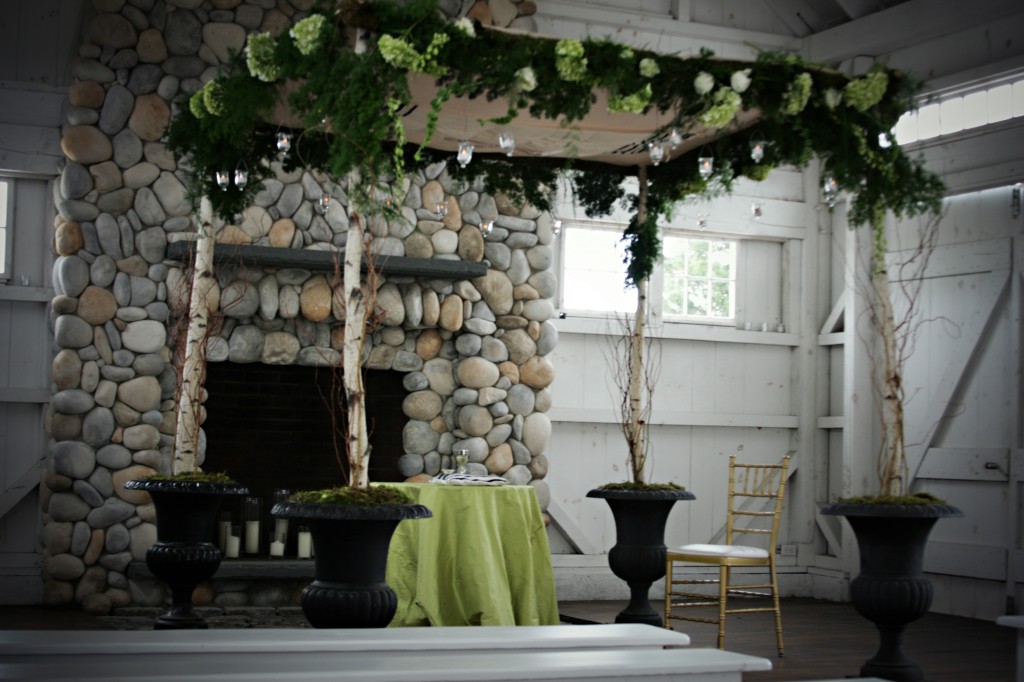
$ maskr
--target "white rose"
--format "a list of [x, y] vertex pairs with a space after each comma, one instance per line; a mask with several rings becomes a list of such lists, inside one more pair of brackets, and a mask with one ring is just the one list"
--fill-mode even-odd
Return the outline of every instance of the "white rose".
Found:
[[525, 67], [518, 70], [515, 75], [516, 77], [516, 87], [519, 91], [526, 92], [532, 91], [537, 85], [535, 73], [531, 67]]
[[472, 20], [467, 17], [463, 17], [455, 22], [455, 27], [461, 31], [469, 37], [475, 37], [475, 29]]
[[694, 88], [699, 95], [705, 95], [713, 89], [714, 85], [714, 78], [710, 73], [701, 71], [696, 77], [694, 81]]
[[828, 88], [824, 93], [824, 98], [826, 105], [829, 109], [835, 109], [841, 101], [842, 97], [842, 93], [834, 88]]
[[731, 75], [730, 82], [733, 90], [738, 93], [742, 93], [747, 90], [751, 83], [751, 69], [745, 69], [736, 71]]

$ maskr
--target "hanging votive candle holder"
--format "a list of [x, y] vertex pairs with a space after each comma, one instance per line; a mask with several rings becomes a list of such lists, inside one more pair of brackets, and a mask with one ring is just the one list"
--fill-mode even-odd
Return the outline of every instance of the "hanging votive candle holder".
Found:
[[446, 201], [438, 201], [435, 207], [435, 213], [440, 219], [448, 215], [448, 206]]
[[698, 226], [701, 231], [707, 228], [708, 223], [706, 214], [699, 214], [698, 217]]
[[462, 167], [466, 167], [470, 161], [471, 161], [474, 149], [474, 145], [467, 141], [461, 141], [459, 144], [457, 154], [457, 161]]
[[669, 132], [667, 137], [670, 148], [674, 150], [682, 143], [683, 139], [682, 135], [677, 128], [672, 128]]
[[330, 206], [331, 200], [331, 196], [328, 194], [322, 194], [319, 201], [319, 207], [322, 212], [326, 212]]
[[714, 157], [710, 156], [703, 156], [698, 158], [698, 171], [701, 178], [706, 180], [713, 174], [714, 166]]
[[230, 184], [230, 174], [226, 171], [218, 171], [215, 175], [216, 183], [222, 190], [226, 191]]
[[751, 158], [755, 163], [759, 163], [764, 158], [766, 143], [761, 140], [752, 140], [750, 144], [750, 152]]
[[657, 166], [662, 162], [665, 156], [665, 146], [663, 142], [659, 141], [648, 142], [649, 154], [653, 165]]
[[823, 178], [822, 189], [823, 195], [829, 208], [833, 208], [836, 204], [838, 200], [839, 188], [838, 183], [834, 177], [830, 175], [828, 175]]
[[480, 230], [483, 236], [486, 238], [489, 236], [493, 229], [494, 221], [490, 220], [485, 222], [481, 222], [480, 226]]
[[555, 219], [552, 224], [552, 232], [554, 237], [558, 237], [560, 234], [562, 225], [562, 221], [559, 219]]
[[291, 147], [292, 142], [290, 133], [284, 132], [279, 132], [277, 135], [276, 146], [279, 152], [286, 153]]
[[503, 131], [499, 135], [498, 139], [500, 148], [510, 157], [514, 154], [516, 144], [513, 134], [507, 131]]
[[234, 182], [236, 186], [240, 188], [244, 188], [247, 184], [248, 180], [248, 172], [244, 169], [236, 169], [234, 173]]
[[760, 220], [763, 216], [763, 205], [759, 202], [755, 202], [751, 204], [751, 211], [752, 217], [756, 220]]

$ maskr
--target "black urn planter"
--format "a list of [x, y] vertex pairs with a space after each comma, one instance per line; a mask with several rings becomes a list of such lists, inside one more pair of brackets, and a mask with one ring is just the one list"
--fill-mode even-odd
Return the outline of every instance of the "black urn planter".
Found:
[[822, 514], [844, 516], [854, 531], [860, 552], [860, 574], [850, 583], [850, 599], [859, 614], [876, 624], [880, 640], [878, 652], [861, 667], [860, 675], [904, 682], [917, 682], [924, 679], [922, 670], [907, 657], [903, 644], [903, 633], [907, 625], [922, 617], [929, 610], [933, 596], [932, 584], [923, 574], [924, 549], [931, 530], [938, 519], [964, 516], [958, 508], [943, 504], [886, 504], [837, 502], [822, 508]]
[[643, 623], [658, 626], [663, 626], [663, 617], [650, 606], [648, 592], [652, 583], [665, 576], [666, 548], [664, 541], [664, 531], [669, 514], [677, 501], [695, 499], [695, 494], [684, 490], [612, 490], [599, 488], [588, 491], [587, 497], [605, 499], [611, 510], [616, 524], [616, 543], [609, 552], [609, 564], [613, 573], [628, 584], [631, 595], [629, 604], [616, 617], [616, 623]]
[[431, 511], [423, 505], [413, 504], [361, 506], [324, 503], [281, 502], [273, 507], [272, 514], [277, 517], [297, 519], [310, 528], [313, 544], [315, 567], [315, 580], [303, 590], [301, 603], [304, 615], [314, 628], [364, 628], [387, 627], [397, 611], [397, 595], [386, 582], [387, 557], [393, 533], [401, 521], [431, 517]]
[[150, 494], [156, 512], [157, 542], [146, 551], [146, 564], [153, 575], [167, 584], [171, 588], [172, 603], [170, 609], [156, 619], [153, 629], [205, 629], [208, 625], [195, 611], [192, 604], [192, 594], [197, 585], [213, 576], [220, 564], [221, 554], [219, 547], [213, 543], [217, 513], [225, 495], [245, 495], [249, 492], [246, 487], [235, 484], [190, 481], [150, 480], [130, 480], [123, 485], [127, 489], [145, 491]]

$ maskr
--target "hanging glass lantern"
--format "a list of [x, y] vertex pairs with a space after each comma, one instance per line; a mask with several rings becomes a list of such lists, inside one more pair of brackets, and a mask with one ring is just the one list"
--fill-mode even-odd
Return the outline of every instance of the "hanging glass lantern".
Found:
[[504, 131], [499, 134], [498, 142], [500, 147], [510, 158], [514, 154], [516, 143], [514, 137], [511, 132]]
[[474, 145], [468, 141], [463, 140], [459, 144], [457, 154], [457, 161], [463, 168], [467, 166], [470, 161], [471, 161], [474, 149]]
[[278, 132], [277, 137], [276, 146], [279, 152], [286, 153], [291, 147], [292, 142], [291, 138], [291, 134], [286, 132]]
[[829, 208], [834, 208], [838, 200], [839, 188], [838, 183], [833, 175], [828, 175], [823, 178], [822, 188], [823, 196]]
[[330, 205], [332, 199], [329, 194], [323, 193], [320, 198], [319, 203], [320, 210], [323, 212], [326, 212]]
[[562, 225], [562, 221], [559, 219], [555, 219], [552, 224], [552, 233], [554, 237], [558, 237], [560, 234]]
[[706, 180], [713, 174], [714, 168], [714, 157], [710, 156], [703, 156], [698, 158], [698, 169], [700, 177]]
[[226, 171], [218, 171], [215, 175], [216, 183], [222, 190], [226, 191], [230, 183], [230, 174]]
[[657, 166], [661, 163], [665, 156], [665, 146], [663, 142], [659, 141], [653, 141], [648, 143], [649, 154], [653, 165]]
[[435, 212], [438, 217], [442, 218], [448, 215], [448, 206], [446, 201], [438, 201], [435, 206]]
[[234, 173], [234, 182], [236, 186], [240, 188], [244, 188], [248, 181], [248, 172], [244, 169], [236, 169]]
[[673, 127], [669, 131], [667, 139], [671, 149], [674, 150], [682, 143], [683, 139], [682, 135], [677, 128]]
[[489, 236], [493, 229], [494, 221], [490, 220], [485, 222], [481, 222], [480, 226], [480, 230], [483, 236], [486, 238]]
[[764, 158], [766, 143], [762, 140], [752, 140], [750, 143], [750, 152], [751, 158], [755, 163], [759, 163]]
[[698, 214], [698, 226], [700, 230], [704, 230], [706, 228], [708, 223], [707, 218], [707, 214]]
[[752, 217], [756, 220], [760, 220], [763, 216], [763, 205], [759, 202], [755, 202], [751, 204], [751, 209]]

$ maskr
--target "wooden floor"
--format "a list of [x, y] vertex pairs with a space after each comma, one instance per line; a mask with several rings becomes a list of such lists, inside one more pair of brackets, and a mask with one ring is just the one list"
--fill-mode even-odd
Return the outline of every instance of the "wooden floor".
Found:
[[[858, 675], [861, 664], [873, 655], [878, 645], [877, 635], [873, 625], [858, 615], [851, 605], [806, 599], [786, 599], [782, 604], [785, 657], [777, 658], [772, 614], [739, 614], [728, 617], [726, 635], [726, 650], [771, 658], [774, 668], [771, 672], [745, 674], [744, 682], [839, 679]], [[1015, 631], [991, 622], [937, 614], [929, 614], [908, 628], [905, 640], [908, 656], [924, 670], [925, 678], [931, 682], [1013, 682], [1015, 666]], [[597, 622], [614, 622], [615, 615], [625, 606], [625, 602], [561, 602], [560, 609], [563, 616]], [[678, 621], [674, 628], [686, 632], [691, 638], [692, 646], [714, 647], [718, 626]]]
[[[745, 682], [839, 679], [857, 676], [861, 665], [877, 649], [877, 635], [872, 625], [857, 614], [851, 605], [805, 599], [785, 599], [782, 603], [785, 657], [777, 658], [771, 614], [738, 614], [728, 620], [726, 648], [731, 651], [770, 658], [775, 668], [770, 672], [746, 674]], [[906, 646], [908, 654], [924, 671], [929, 682], [1010, 682], [1014, 679], [1016, 631], [991, 622], [930, 613], [907, 629]], [[94, 617], [82, 612], [38, 607], [0, 607], [0, 629], [130, 629], [151, 627], [153, 612], [132, 617]], [[211, 620], [211, 627], [307, 627], [298, 609], [278, 610], [267, 608], [258, 613]], [[602, 601], [594, 602], [560, 602], [560, 612], [567, 621], [612, 622], [626, 602]], [[697, 623], [679, 623], [675, 626], [689, 635], [694, 647], [714, 647], [716, 626]]]

